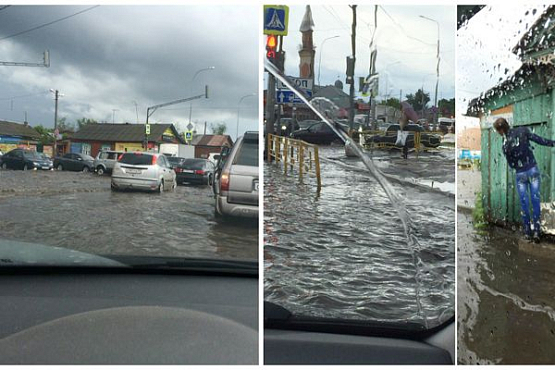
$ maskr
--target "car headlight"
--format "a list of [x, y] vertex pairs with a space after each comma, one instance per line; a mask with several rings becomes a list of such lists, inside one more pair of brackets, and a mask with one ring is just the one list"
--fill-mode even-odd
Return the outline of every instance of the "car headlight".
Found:
[[37, 162], [33, 162], [34, 167], [35, 166], [39, 166], [40, 164]]

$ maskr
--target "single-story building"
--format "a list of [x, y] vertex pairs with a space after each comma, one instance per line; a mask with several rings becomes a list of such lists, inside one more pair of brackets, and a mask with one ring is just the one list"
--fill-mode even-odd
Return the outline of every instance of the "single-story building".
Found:
[[[548, 139], [555, 140], [555, 67], [555, 39], [554, 35], [555, 6], [550, 6], [524, 36], [512, 51], [520, 57], [523, 64], [511, 77], [470, 102], [466, 115], [479, 118], [481, 131], [482, 179], [482, 199], [486, 218], [492, 222], [505, 224], [510, 223], [520, 224], [521, 220], [519, 199], [514, 172], [508, 165], [502, 151], [503, 139], [493, 128], [493, 122], [498, 118], [503, 117], [513, 126], [526, 126], [533, 132]], [[535, 155], [541, 175], [542, 230], [548, 233], [555, 233], [555, 214], [552, 205], [555, 200], [555, 163], [551, 148], [533, 144]], [[543, 27], [548, 24], [549, 28]]]
[[27, 123], [28, 122], [20, 123], [5, 121], [0, 121], [0, 150], [4, 153], [16, 148], [24, 148], [32, 150], [36, 150], [40, 140], [40, 134]]
[[195, 158], [203, 158], [207, 159], [211, 153], [219, 154], [223, 147], [233, 147], [233, 141], [229, 135], [199, 135], [194, 137], [191, 143], [195, 148]]
[[[144, 146], [145, 138], [145, 125], [124, 123], [112, 124], [103, 123], [101, 124], [87, 124], [77, 131], [71, 138], [70, 152], [82, 153], [90, 155], [94, 157], [102, 150], [133, 151], [141, 151], [145, 150]], [[184, 138], [180, 136], [173, 124], [150, 124], [150, 135], [148, 135], [148, 150], [158, 151], [158, 146], [163, 143], [185, 144]]]

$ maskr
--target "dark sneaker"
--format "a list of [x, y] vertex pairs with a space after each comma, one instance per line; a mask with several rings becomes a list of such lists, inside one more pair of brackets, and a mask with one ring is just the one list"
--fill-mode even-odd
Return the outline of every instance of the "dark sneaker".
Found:
[[540, 236], [539, 232], [534, 232], [533, 235], [532, 240], [533, 238], [534, 243], [540, 243]]
[[526, 241], [532, 241], [532, 235], [530, 234], [524, 234], [524, 237]]

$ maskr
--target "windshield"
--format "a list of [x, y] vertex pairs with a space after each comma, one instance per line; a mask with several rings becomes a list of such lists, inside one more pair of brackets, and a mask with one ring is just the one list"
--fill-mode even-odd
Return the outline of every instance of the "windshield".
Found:
[[184, 158], [174, 157], [167, 157], [168, 162], [171, 164], [178, 164], [184, 161], [185, 160]]
[[249, 166], [254, 166], [258, 167], [259, 149], [258, 142], [248, 141], [245, 140], [241, 145], [234, 164]]
[[34, 152], [29, 152], [25, 151], [24, 154], [25, 158], [32, 160], [38, 160], [42, 159], [40, 155], [38, 153]]
[[[294, 110], [283, 107], [284, 115], [304, 114], [302, 118], [329, 121], [324, 130], [315, 130], [320, 124], [310, 126], [311, 133], [299, 137], [306, 143], [300, 151], [293, 142], [269, 139], [271, 158], [277, 151], [281, 157], [264, 164], [265, 202], [264, 296], [266, 301], [282, 306], [292, 313], [292, 319], [370, 322], [428, 329], [437, 327], [453, 319], [455, 312], [455, 155], [453, 147], [443, 147], [440, 137], [434, 137], [415, 148], [414, 134], [401, 144], [377, 131], [381, 120], [394, 123], [426, 117], [432, 120], [454, 114], [454, 52], [455, 26], [450, 19], [455, 16], [455, 8], [446, 6], [357, 6], [358, 21], [379, 19], [377, 29], [373, 23], [357, 28], [355, 76], [346, 76], [344, 67], [333, 62], [335, 55], [352, 55], [350, 29], [341, 30], [343, 25], [351, 25], [353, 11], [346, 6], [335, 6], [335, 17], [329, 8], [315, 5], [310, 7], [314, 25], [310, 35], [294, 34], [282, 45], [287, 55], [321, 53], [321, 75], [317, 84], [295, 77], [288, 86], [278, 71], [267, 64], [266, 86], [276, 76], [278, 86], [284, 85], [298, 96], [312, 96], [309, 103], [299, 98]], [[351, 138], [346, 133], [349, 128], [349, 110], [354, 105], [356, 114], [371, 115], [368, 132], [361, 134], [355, 124]], [[311, 76], [310, 58], [306, 58], [297, 63], [285, 64], [284, 76]], [[435, 103], [437, 24], [418, 15], [437, 21], [441, 34], [439, 92]], [[290, 27], [300, 28], [307, 11], [306, 6], [290, 6]], [[326, 37], [324, 25], [336, 25], [338, 37]], [[359, 77], [367, 79], [367, 95], [359, 91]], [[350, 86], [344, 81], [352, 80], [355, 101], [350, 102]], [[377, 58], [373, 67], [369, 62], [372, 50]], [[296, 93], [295, 87], [303, 84], [309, 88]], [[401, 111], [401, 101], [408, 104]], [[273, 132], [270, 123], [265, 131]]]
[[187, 169], [191, 169], [198, 170], [203, 169], [206, 165], [207, 160], [199, 159], [187, 159], [182, 163], [181, 167]]
[[[547, 330], [554, 322], [555, 297], [552, 293], [555, 274], [552, 257], [553, 243], [555, 233], [553, 145], [553, 115], [555, 111], [553, 83], [543, 78], [553, 74], [555, 9], [554, 5], [505, 3], [491, 6], [461, 6], [457, 42], [457, 110], [456, 121], [458, 156], [458, 261], [458, 363], [463, 364], [522, 364], [553, 363], [549, 354], [555, 331]], [[512, 338], [533, 337], [533, 342], [515, 343]], [[511, 318], [499, 320], [491, 327], [492, 317]]]
[[[18, 148], [43, 151], [53, 158], [53, 164], [24, 162], [18, 158], [5, 158], [0, 164], [0, 262], [5, 246], [11, 242], [29, 253], [21, 253], [22, 262], [41, 264], [37, 251], [57, 247], [56, 256], [66, 252], [70, 258], [58, 261], [66, 266], [68, 260], [83, 261], [75, 251], [117, 260], [123, 263], [160, 266], [164, 260], [240, 261], [257, 264], [258, 257], [258, 203], [236, 194], [236, 198], [221, 195], [219, 174], [210, 167], [203, 174], [175, 171], [167, 165], [189, 157], [195, 161], [195, 169], [202, 169], [209, 155], [232, 145], [245, 132], [259, 130], [258, 27], [259, 7], [255, 5], [107, 5], [20, 5], [0, 6], [0, 31], [1, 39], [0, 95], [9, 109], [0, 108], [0, 150], [5, 153]], [[164, 166], [152, 166], [153, 159], [163, 153], [175, 156], [157, 161]], [[249, 187], [254, 187], [254, 179], [249, 179]], [[56, 266], [53, 258], [47, 265]]]

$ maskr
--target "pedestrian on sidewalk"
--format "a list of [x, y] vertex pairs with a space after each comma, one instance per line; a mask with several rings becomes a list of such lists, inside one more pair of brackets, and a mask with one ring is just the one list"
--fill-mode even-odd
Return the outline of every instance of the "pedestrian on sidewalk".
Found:
[[[540, 174], [530, 143], [532, 141], [540, 145], [554, 147], [555, 141], [543, 138], [533, 133], [526, 127], [519, 127], [511, 128], [506, 119], [502, 118], [498, 118], [493, 125], [498, 134], [502, 135], [504, 138], [502, 150], [507, 160], [508, 165], [516, 171], [516, 178], [517, 188], [520, 200], [523, 229], [526, 238], [538, 243], [541, 237], [540, 222], [541, 211], [540, 206]], [[530, 218], [530, 202], [529, 198], [531, 198], [532, 212], [532, 224]]]

